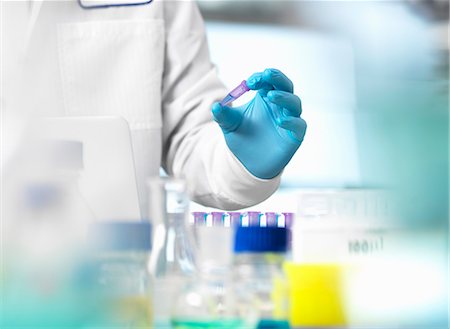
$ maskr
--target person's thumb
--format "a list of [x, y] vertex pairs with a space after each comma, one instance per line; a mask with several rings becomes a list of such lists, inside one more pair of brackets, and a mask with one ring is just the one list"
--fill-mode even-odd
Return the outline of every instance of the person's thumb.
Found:
[[226, 106], [222, 106], [217, 102], [213, 104], [212, 109], [213, 118], [219, 125], [225, 133], [233, 131], [237, 129], [241, 122], [243, 117], [242, 112], [235, 108], [230, 107]]

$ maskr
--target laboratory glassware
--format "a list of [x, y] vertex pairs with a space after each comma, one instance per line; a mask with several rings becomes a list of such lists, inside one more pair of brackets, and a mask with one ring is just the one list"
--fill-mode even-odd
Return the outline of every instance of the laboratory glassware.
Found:
[[195, 256], [195, 247], [191, 231], [187, 227], [189, 215], [189, 202], [186, 192], [186, 186], [184, 180], [157, 177], [149, 180], [149, 214], [153, 229], [153, 243], [150, 261], [150, 269], [154, 284], [153, 300], [157, 301], [154, 305], [154, 327], [159, 328], [170, 328], [170, 321], [175, 299], [184, 285], [191, 280], [195, 280], [198, 274]]
[[207, 222], [207, 215], [209, 215], [205, 212], [192, 212], [192, 215], [193, 219], [190, 226], [190, 229], [194, 238], [197, 247], [199, 247], [199, 233], [198, 231], [200, 227], [206, 226]]
[[93, 219], [93, 214], [78, 188], [78, 179], [83, 166], [83, 150], [82, 143], [74, 141], [58, 141], [36, 138], [29, 146], [27, 157], [17, 157], [14, 169], [8, 179], [10, 185], [15, 187], [10, 190], [11, 203], [10, 208], [10, 217], [4, 221], [5, 238], [3, 245], [2, 277], [9, 282], [1, 287], [4, 303], [3, 324], [8, 327], [62, 327], [75, 326], [83, 316], [84, 310], [79, 307], [79, 293], [72, 283], [78, 267], [81, 251], [85, 244], [88, 223]]
[[287, 229], [279, 227], [262, 227], [251, 226], [237, 228], [234, 243], [233, 276], [239, 308], [246, 319], [246, 323], [255, 325], [257, 329], [274, 328], [290, 328], [289, 321], [289, 284], [282, 267], [285, 260], [285, 254], [287, 250], [288, 238]]
[[151, 227], [149, 222], [139, 221], [141, 222], [99, 222], [90, 226], [88, 240], [93, 260], [91, 270], [87, 273], [92, 273], [94, 282], [91, 299], [98, 302], [95, 314], [88, 324], [102, 326], [118, 326], [131, 329], [144, 328], [150, 328], [152, 323], [151, 281], [148, 268], [151, 246]]
[[227, 328], [239, 329], [243, 325], [236, 302], [234, 284], [231, 273], [232, 247], [234, 229], [225, 223], [225, 217], [223, 212], [211, 212], [211, 225], [206, 225], [202, 222], [193, 225], [198, 239], [198, 266], [199, 272], [196, 280], [186, 281], [176, 301], [171, 324], [177, 329], [194, 328], [201, 328], [222, 329]]
[[199, 328], [222, 329], [233, 329], [246, 328], [243, 322], [236, 302], [234, 285], [229, 268], [214, 269], [210, 267], [208, 271], [203, 270], [200, 274], [198, 281], [191, 281], [186, 284], [177, 298], [176, 297], [175, 306], [172, 317], [172, 324], [175, 329]]

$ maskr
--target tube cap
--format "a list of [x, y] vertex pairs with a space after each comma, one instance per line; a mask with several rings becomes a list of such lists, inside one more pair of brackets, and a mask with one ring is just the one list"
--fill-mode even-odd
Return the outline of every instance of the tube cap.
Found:
[[286, 212], [284, 214], [283, 212], [284, 218], [284, 222], [285, 227], [290, 228], [292, 228], [294, 221], [295, 214], [294, 213]]
[[281, 227], [258, 227], [254, 226], [244, 227], [240, 226], [236, 230], [234, 248], [234, 253], [242, 253], [246, 252], [251, 253], [262, 253], [266, 252], [283, 253], [287, 251], [288, 243], [288, 229]]
[[215, 226], [223, 226], [224, 224], [224, 212], [211, 212], [212, 220], [212, 225]]
[[89, 245], [98, 251], [147, 251], [151, 250], [151, 226], [149, 222], [100, 222], [91, 225], [89, 230], [88, 237]]
[[261, 212], [257, 211], [248, 211], [247, 213], [248, 221], [248, 225], [251, 226], [260, 226], [260, 222]]
[[192, 215], [194, 219], [194, 225], [205, 225], [206, 223], [206, 219], [207, 213], [205, 212], [192, 212]]
[[241, 225], [241, 220], [242, 214], [239, 212], [228, 212], [228, 214], [230, 218], [230, 226], [235, 227]]
[[278, 214], [274, 212], [267, 212], [265, 213], [266, 217], [266, 225], [270, 227], [274, 227], [278, 226]]

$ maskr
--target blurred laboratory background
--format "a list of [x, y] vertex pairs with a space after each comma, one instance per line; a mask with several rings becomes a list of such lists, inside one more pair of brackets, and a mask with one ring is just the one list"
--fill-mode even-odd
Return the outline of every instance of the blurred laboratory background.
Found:
[[[353, 279], [348, 294], [346, 323], [372, 324], [413, 328], [447, 328], [447, 297], [448, 287], [447, 266], [448, 244], [448, 90], [449, 58], [448, 29], [449, 1], [198, 1], [206, 23], [211, 56], [223, 81], [230, 88], [256, 71], [269, 67], [279, 68], [293, 80], [295, 91], [302, 99], [303, 116], [309, 125], [304, 143], [284, 171], [280, 190], [263, 203], [247, 210], [293, 212], [297, 214], [294, 231], [293, 260], [299, 263], [327, 263], [366, 262], [365, 273]], [[356, 256], [352, 249], [352, 241], [373, 245], [381, 239], [384, 243], [380, 250], [361, 252]], [[322, 320], [327, 314], [327, 303], [317, 305], [322, 311]], [[212, 211], [197, 204], [192, 204], [192, 210]]]
[[[237, 77], [245, 78], [255, 71], [261, 70], [268, 66], [276, 67], [287, 73], [294, 83], [295, 91], [302, 99], [303, 115], [308, 124], [308, 131], [304, 144], [284, 172], [282, 188], [333, 188], [390, 187], [410, 184], [418, 194], [411, 194], [411, 203], [423, 206], [428, 221], [445, 221], [447, 198], [447, 141], [448, 45], [447, 41], [448, 3], [443, 1], [198, 1], [206, 22], [211, 55], [221, 77], [228, 87], [234, 87]], [[417, 218], [424, 216], [409, 214]]]
[[[449, 329], [449, 99], [449, 1], [441, 0], [320, 1], [316, 0], [205, 0], [197, 2], [205, 22], [210, 54], [220, 77], [229, 90], [251, 75], [273, 66], [289, 76], [302, 103], [302, 116], [308, 125], [304, 142], [284, 170], [278, 191], [259, 205], [229, 213], [188, 201], [185, 183], [172, 178], [150, 181], [149, 205], [151, 226], [135, 205], [139, 203], [128, 123], [122, 119], [55, 118], [42, 123], [44, 133], [55, 134], [64, 140], [41, 145], [30, 138], [30, 154], [20, 157], [1, 176], [14, 183], [2, 197], [2, 214], [10, 219], [1, 223], [2, 247], [7, 244], [12, 251], [0, 253], [0, 291], [6, 312], [0, 312], [0, 328], [5, 323], [14, 328], [70, 328], [113, 328], [162, 328], [153, 323], [169, 321], [174, 328], [286, 328]], [[12, 138], [2, 146], [2, 161], [8, 160], [8, 148], [13, 149]], [[235, 102], [236, 106], [250, 100], [255, 94], [249, 91]], [[1, 127], [20, 135], [12, 119]], [[241, 318], [252, 323], [257, 326], [241, 326]], [[14, 73], [15, 67], [10, 65], [4, 69]], [[108, 194], [100, 183], [107, 182]], [[128, 180], [121, 182], [118, 171]]]

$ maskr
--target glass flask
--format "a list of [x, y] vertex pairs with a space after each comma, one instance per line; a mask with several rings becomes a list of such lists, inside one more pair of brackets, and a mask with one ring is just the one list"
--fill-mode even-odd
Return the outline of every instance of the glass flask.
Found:
[[197, 277], [197, 269], [192, 231], [188, 229], [189, 202], [184, 181], [177, 179], [157, 177], [149, 180], [149, 214], [153, 229], [153, 243], [150, 261], [150, 270], [154, 284], [153, 297], [154, 303], [154, 328], [171, 328], [171, 317], [175, 300], [184, 285]]

